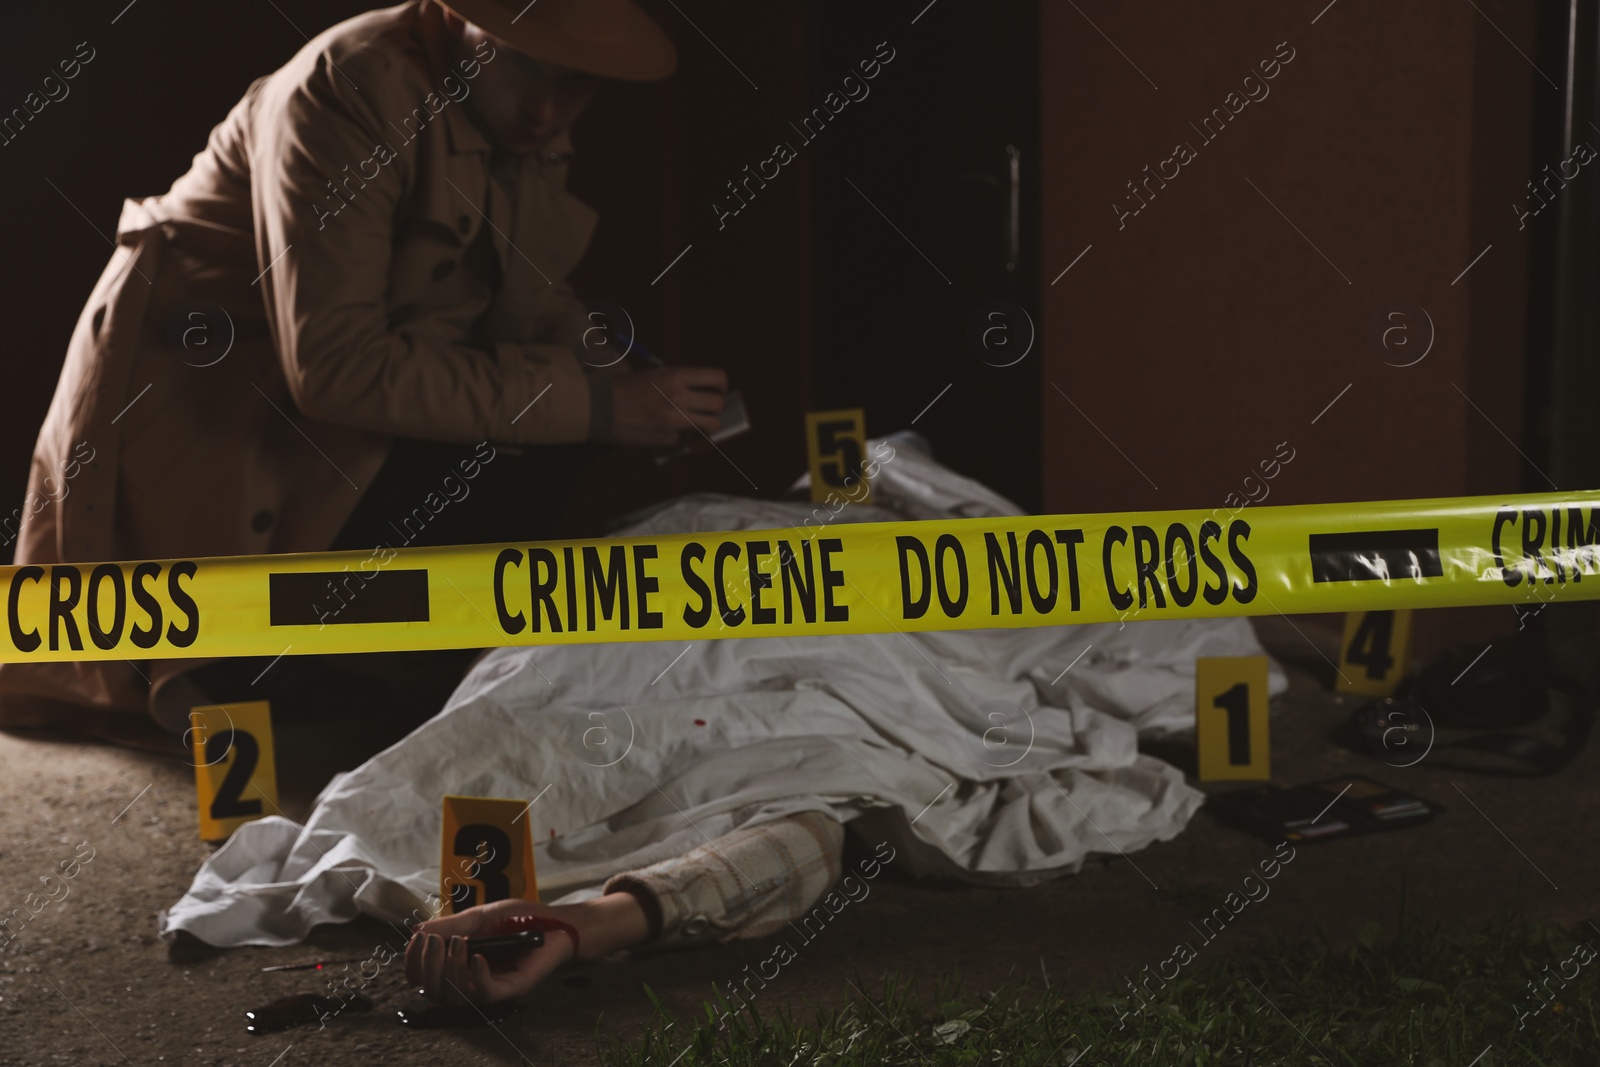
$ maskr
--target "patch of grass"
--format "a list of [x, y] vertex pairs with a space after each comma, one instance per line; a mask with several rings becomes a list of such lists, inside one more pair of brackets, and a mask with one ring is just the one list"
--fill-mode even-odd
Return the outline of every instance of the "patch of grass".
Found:
[[[850, 1005], [801, 1023], [785, 1010], [763, 1016], [756, 1005], [738, 1013], [722, 998], [702, 1005], [706, 1020], [695, 1026], [674, 1020], [647, 986], [658, 1018], [637, 1042], [600, 1047], [605, 1067], [823, 1067], [945, 1067], [1002, 1064], [1020, 1067], [1169, 1067], [1400, 1067], [1594, 1067], [1600, 1060], [1600, 958], [1583, 964], [1579, 943], [1600, 946], [1600, 936], [1588, 925], [1573, 932], [1506, 919], [1478, 926], [1405, 926], [1394, 939], [1385, 939], [1376, 924], [1362, 930], [1353, 945], [1339, 948], [1325, 941], [1282, 945], [1252, 957], [1193, 962], [1154, 996], [1142, 1011], [1125, 986], [1100, 996], [1060, 997], [1044, 978], [1041, 990], [1012, 983], [979, 997], [962, 996], [957, 980], [944, 980], [925, 1005], [911, 985], [892, 976], [870, 997], [859, 980]], [[1553, 1002], [1535, 999], [1528, 982], [1547, 978]]]

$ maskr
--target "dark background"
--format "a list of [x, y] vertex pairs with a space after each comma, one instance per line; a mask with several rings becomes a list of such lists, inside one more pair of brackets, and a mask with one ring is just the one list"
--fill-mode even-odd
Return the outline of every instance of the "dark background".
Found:
[[[1217, 507], [1284, 441], [1296, 457], [1271, 484], [1270, 504], [1544, 490], [1551, 268], [1559, 211], [1545, 211], [1519, 232], [1513, 208], [1530, 176], [1568, 156], [1560, 138], [1567, 7], [1560, 4], [1239, 0], [1226, 4], [898, 2], [647, 3], [680, 50], [680, 73], [660, 85], [605, 85], [577, 128], [572, 188], [602, 214], [590, 254], [573, 279], [581, 294], [627, 307], [643, 341], [672, 362], [721, 363], [746, 394], [755, 430], [714, 452], [660, 468], [623, 449], [601, 458], [568, 514], [568, 532], [585, 533], [640, 505], [697, 488], [778, 497], [804, 468], [803, 412], [861, 405], [874, 435], [916, 424], [944, 460], [1034, 510]], [[14, 11], [0, 72], [0, 111], [12, 107], [83, 40], [98, 56], [1, 154], [9, 416], [0, 426], [0, 500], [23, 501], [28, 457], [76, 317], [106, 259], [122, 198], [163, 192], [251, 81], [277, 67], [320, 30], [367, 7], [360, 2], [100, 0]], [[1284, 40], [1297, 57], [1141, 214], [1118, 230], [1111, 203]], [[987, 365], [968, 343], [972, 316], [995, 299], [1021, 307], [1040, 333], [1027, 358], [1009, 368]], [[885, 40], [897, 56], [810, 146], [790, 128]], [[1373, 340], [1373, 321], [1397, 305], [1425, 308], [1435, 335], [1428, 359], [1404, 369]], [[800, 155], [720, 229], [711, 202], [782, 138]], [[1019, 241], [1007, 250], [1008, 145], [1018, 153]], [[1432, 615], [1490, 632], [1515, 623], [1510, 612]]]
[[[1039, 506], [1037, 354], [1003, 371], [980, 362], [968, 349], [966, 319], [979, 305], [1004, 296], [1037, 310], [1036, 148], [1037, 96], [1034, 66], [999, 53], [965, 59], [958, 77], [948, 62], [966, 33], [962, 19], [908, 21], [923, 4], [878, 5], [863, 19], [843, 3], [743, 6], [720, 1], [686, 8], [648, 4], [680, 48], [680, 72], [665, 84], [606, 84], [576, 128], [571, 187], [602, 215], [589, 255], [572, 280], [582, 296], [626, 307], [643, 342], [670, 362], [722, 364], [746, 396], [754, 431], [713, 453], [659, 467], [621, 449], [601, 458], [567, 518], [570, 532], [591, 532], [631, 508], [694, 488], [779, 496], [805, 468], [803, 412], [816, 406], [865, 407], [870, 434], [904, 428], [948, 385], [956, 386], [916, 424], [948, 459], [1031, 508]], [[9, 415], [0, 429], [0, 499], [23, 500], [29, 452], [52, 392], [73, 323], [107, 258], [122, 199], [164, 192], [252, 80], [275, 69], [322, 29], [371, 5], [351, 1], [257, 0], [237, 5], [117, 0], [18, 12], [0, 69], [0, 99], [14, 105], [83, 40], [97, 50], [62, 102], [49, 104], [1, 154], [10, 338]], [[861, 103], [849, 105], [807, 146], [790, 128], [886, 39], [896, 51]], [[718, 227], [712, 199], [729, 199], [724, 184], [770, 154], [779, 139], [800, 152], [747, 208]], [[1004, 270], [1005, 145], [1018, 144], [1027, 168], [1024, 261]], [[1005, 32], [1030, 50], [1037, 17], [1018, 4]], [[912, 240], [940, 264], [948, 285], [908, 244]], [[908, 236], [898, 234], [848, 183], [852, 182]], [[657, 284], [651, 282], [688, 244], [693, 247]]]

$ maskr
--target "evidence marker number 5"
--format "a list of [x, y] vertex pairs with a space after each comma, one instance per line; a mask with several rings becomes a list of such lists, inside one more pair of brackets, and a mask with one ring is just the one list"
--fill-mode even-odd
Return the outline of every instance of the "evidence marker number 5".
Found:
[[863, 409], [838, 410], [806, 413], [806, 435], [809, 464], [811, 498], [814, 503], [827, 502], [834, 493], [858, 504], [871, 504], [871, 489], [863, 466], [866, 455], [866, 439]]

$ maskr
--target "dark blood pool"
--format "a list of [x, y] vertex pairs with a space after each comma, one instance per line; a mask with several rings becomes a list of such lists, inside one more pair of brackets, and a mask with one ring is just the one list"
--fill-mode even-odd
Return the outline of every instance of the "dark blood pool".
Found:
[[449, 1006], [431, 1005], [396, 1012], [400, 1022], [413, 1029], [459, 1029], [481, 1027], [501, 1020], [524, 1009], [525, 1005], [510, 1001], [504, 1001], [499, 1003], [477, 1007], [470, 1005]]
[[358, 994], [348, 1001], [311, 994], [298, 994], [281, 998], [263, 1007], [245, 1012], [247, 1020], [246, 1032], [258, 1035], [277, 1032], [303, 1025], [319, 1023], [324, 1016], [334, 1016], [346, 1009], [362, 1012], [371, 1011], [374, 1002]]

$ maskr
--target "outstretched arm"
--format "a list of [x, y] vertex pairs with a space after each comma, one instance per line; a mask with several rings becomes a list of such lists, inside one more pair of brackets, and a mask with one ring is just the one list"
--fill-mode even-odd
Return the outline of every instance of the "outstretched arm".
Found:
[[606, 883], [606, 893], [625, 891], [652, 902], [659, 911], [651, 948], [674, 948], [768, 935], [807, 913], [840, 877], [844, 833], [842, 825], [825, 812], [808, 811], [733, 831], [684, 855], [643, 869], [614, 876]]
[[[568, 905], [542, 905], [520, 900], [504, 900], [419, 924], [406, 952], [406, 976], [431, 999], [448, 1004], [494, 1002], [526, 994], [562, 964], [574, 959], [586, 960], [633, 947], [679, 947], [767, 935], [807, 912], [839, 878], [844, 828], [829, 815], [814, 810], [733, 831], [682, 856], [612, 877], [599, 898]], [[545, 947], [527, 952], [506, 970], [492, 970], [483, 955], [468, 956], [465, 938], [512, 930], [518, 915], [553, 919], [574, 928], [578, 943], [560, 929], [547, 931]]]
[[[407, 981], [420, 985], [425, 997], [443, 1004], [489, 1003], [524, 995], [561, 965], [574, 959], [590, 959], [643, 943], [650, 936], [646, 908], [632, 893], [618, 892], [572, 905], [546, 906], [522, 900], [503, 900], [419, 924], [405, 952]], [[527, 951], [505, 969], [492, 969], [484, 956], [467, 954], [466, 938], [506, 932], [516, 928], [518, 917], [533, 916], [557, 920], [576, 932], [577, 941], [560, 929], [547, 931], [543, 947]]]

